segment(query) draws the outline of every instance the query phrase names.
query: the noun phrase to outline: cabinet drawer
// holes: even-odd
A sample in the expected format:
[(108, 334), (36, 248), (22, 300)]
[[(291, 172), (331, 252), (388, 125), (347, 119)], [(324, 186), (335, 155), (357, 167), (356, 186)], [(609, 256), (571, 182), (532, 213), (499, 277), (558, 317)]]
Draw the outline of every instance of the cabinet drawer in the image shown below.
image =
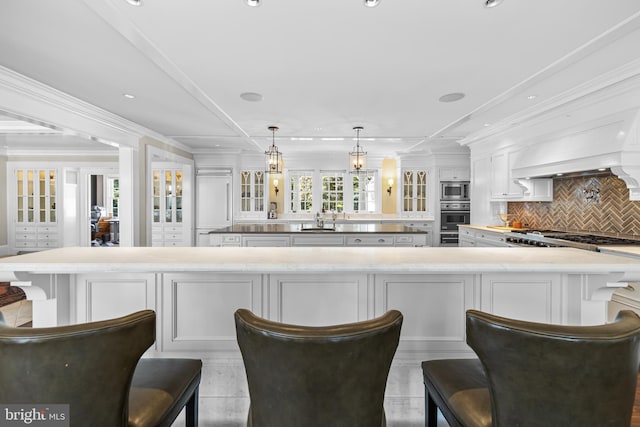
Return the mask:
[(15, 242), (15, 246), (18, 248), (35, 248), (37, 244), (37, 241), (33, 240), (29, 241), (30, 240), (20, 240), (22, 241), (17, 241)]
[(241, 235), (237, 234), (239, 235), (222, 235), (222, 239), (221, 240), (222, 244), (240, 244), (241, 242)]
[(50, 233), (55, 232), (56, 234), (58, 230), (56, 226), (40, 226), (40, 224), (37, 228), (38, 233), (44, 233), (48, 232)]
[(30, 233), (36, 233), (37, 231), (37, 227), (35, 224), (31, 225), (31, 224), (26, 225), (20, 224), (21, 225), (16, 225), (15, 229), (16, 233), (21, 233), (25, 232)]
[(381, 235), (373, 236), (366, 236), (348, 236), (346, 240), (347, 246), (394, 246), (394, 241), (393, 236), (379, 236)]
[(56, 240), (51, 240), (49, 241), (38, 241), (37, 243), (37, 247), (40, 248), (54, 248), (58, 247), (58, 241)]
[(183, 228), (181, 227), (183, 226), (177, 226), (173, 225), (169, 226), (165, 225), (164, 228), (164, 232), (167, 233), (181, 233)]
[(167, 241), (181, 241), (183, 238), (182, 234), (177, 234), (167, 233), (169, 234), (165, 234), (164, 240)]
[(344, 237), (340, 235), (336, 235), (326, 236), (328, 235), (310, 236), (306, 235), (304, 236), (293, 235), (291, 239), (292, 239), (292, 246), (344, 246)]
[(38, 234), (36, 233), (17, 233), (15, 237), (16, 237), (16, 241), (34, 241), (38, 239)]

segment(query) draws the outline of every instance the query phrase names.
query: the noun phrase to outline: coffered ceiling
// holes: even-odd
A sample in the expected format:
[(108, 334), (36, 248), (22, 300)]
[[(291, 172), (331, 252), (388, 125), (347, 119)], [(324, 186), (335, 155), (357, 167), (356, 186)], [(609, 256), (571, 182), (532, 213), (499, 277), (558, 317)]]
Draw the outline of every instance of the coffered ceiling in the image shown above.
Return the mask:
[[(451, 143), (539, 106), (568, 90), (639, 58), (640, 1), (634, 0), (506, 0), (495, 8), (484, 8), (484, 0), (382, 0), (377, 7), (365, 8), (362, 0), (261, 0), (260, 7), (248, 7), (246, 0), (145, 0), (138, 8), (123, 0), (3, 0), (0, 6), (0, 65), (147, 128), (194, 152), (260, 152), (272, 142), (267, 126), (280, 126), (276, 143), (283, 152), (348, 151), (354, 144), (353, 126), (363, 126), (360, 143), (371, 153), (411, 152)], [(44, 129), (22, 128), (11, 116), (0, 122), (4, 146), (14, 147), (33, 139), (24, 135), (48, 133)], [(463, 93), (465, 97), (454, 102), (441, 102), (442, 95)], [(248, 101), (240, 98), (243, 93), (259, 93), (261, 101)], [(50, 135), (61, 141), (72, 141), (59, 128)], [(0, 110), (12, 111), (0, 101)]]

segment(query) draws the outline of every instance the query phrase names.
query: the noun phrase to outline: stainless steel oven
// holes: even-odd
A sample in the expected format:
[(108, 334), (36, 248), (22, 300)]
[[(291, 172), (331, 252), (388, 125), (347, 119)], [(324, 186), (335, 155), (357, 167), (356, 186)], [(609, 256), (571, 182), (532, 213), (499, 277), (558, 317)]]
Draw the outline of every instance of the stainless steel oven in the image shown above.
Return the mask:
[(459, 234), (458, 227), (459, 224), (470, 224), (470, 202), (441, 202), (440, 229), (440, 246), (457, 246)]
[(441, 181), (441, 201), (468, 201), (470, 197), (469, 191), (470, 183), (467, 181)]

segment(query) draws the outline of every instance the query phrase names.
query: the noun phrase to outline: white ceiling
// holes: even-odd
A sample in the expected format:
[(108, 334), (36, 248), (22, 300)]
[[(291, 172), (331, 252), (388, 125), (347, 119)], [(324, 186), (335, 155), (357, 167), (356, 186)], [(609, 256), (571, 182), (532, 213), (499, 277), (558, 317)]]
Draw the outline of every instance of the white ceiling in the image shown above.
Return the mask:
[[(227, 150), (256, 152), (264, 149), (272, 142), (267, 126), (280, 126), (275, 142), (284, 153), (352, 149), (355, 126), (364, 126), (360, 141), (367, 151), (375, 153), (418, 151), (462, 138), (550, 100), (556, 95), (639, 57), (640, 2), (636, 0), (506, 0), (498, 8), (484, 8), (484, 0), (383, 0), (376, 8), (365, 8), (362, 0), (263, 0), (259, 8), (248, 7), (245, 0), (144, 0), (143, 7), (130, 6), (125, 0), (3, 1), (0, 6), (0, 61), (1, 65), (145, 127), (190, 148), (194, 153)], [(0, 121), (0, 130), (5, 146), (26, 145), (28, 129), (16, 132), (14, 119)], [(446, 104), (438, 100), (443, 94), (464, 92), (464, 99)], [(261, 102), (246, 102), (239, 97), (242, 92), (256, 92), (264, 95)], [(135, 95), (135, 99), (125, 99), (124, 92)], [(51, 135), (63, 141), (71, 138)]]

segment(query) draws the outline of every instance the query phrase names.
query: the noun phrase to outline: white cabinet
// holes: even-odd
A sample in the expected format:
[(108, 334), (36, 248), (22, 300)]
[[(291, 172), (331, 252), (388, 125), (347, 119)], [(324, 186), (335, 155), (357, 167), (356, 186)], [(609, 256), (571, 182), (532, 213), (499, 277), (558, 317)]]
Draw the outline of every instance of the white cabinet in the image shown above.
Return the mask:
[(440, 181), (470, 181), (470, 169), (467, 167), (452, 167), (450, 168), (441, 168), (439, 171), (439, 177)]
[(151, 202), (152, 210), (152, 231), (151, 246), (190, 246), (189, 231), (185, 229), (186, 206), (188, 206), (184, 199), (184, 187), (187, 182), (181, 168), (155, 167), (152, 171), (152, 198)]
[(232, 177), (230, 171), (227, 173), (222, 173), (206, 171), (197, 171), (196, 176), (196, 198), (195, 203), (196, 209), (195, 224), (198, 246), (210, 246), (210, 237), (209, 232), (212, 230), (229, 226), (232, 224), (233, 211), (232, 204)]
[(403, 215), (427, 215), (429, 212), (429, 171), (422, 169), (406, 169), (402, 171), (402, 211)]
[(491, 231), (480, 229), (474, 229), (469, 227), (461, 226), (459, 228), (459, 239), (458, 246), (463, 247), (507, 247), (511, 246), (507, 243), (503, 232), (497, 231)]
[(240, 184), (239, 188), (240, 194), (240, 202), (239, 217), (253, 217), (266, 218), (266, 212), (267, 212), (265, 196), (266, 196), (266, 187), (265, 172), (261, 170), (242, 170), (240, 173)]
[(541, 178), (537, 179), (519, 179), (518, 182), (523, 189), (523, 197), (518, 200), (529, 201), (553, 201), (553, 180), (549, 178)]
[(249, 247), (286, 247), (290, 246), (290, 239), (289, 235), (242, 235), (242, 246)]
[(9, 234), (13, 239), (13, 247), (16, 251), (25, 250), (37, 250), (53, 248), (61, 246), (58, 228), (58, 212), (57, 169), (43, 168), (41, 169), (17, 169), (13, 171), (14, 182), (10, 193), (15, 203), (12, 213), (13, 232)]
[(511, 173), (511, 159), (512, 153), (506, 151), (502, 151), (491, 156), (491, 200), (502, 200), (518, 198), (523, 196), (522, 188), (512, 180)]
[(346, 236), (346, 246), (394, 246), (394, 235), (387, 235), (377, 234), (375, 235), (350, 235)]
[(476, 243), (475, 232), (467, 228), (463, 227), (459, 227), (459, 236), (458, 247), (475, 247)]

